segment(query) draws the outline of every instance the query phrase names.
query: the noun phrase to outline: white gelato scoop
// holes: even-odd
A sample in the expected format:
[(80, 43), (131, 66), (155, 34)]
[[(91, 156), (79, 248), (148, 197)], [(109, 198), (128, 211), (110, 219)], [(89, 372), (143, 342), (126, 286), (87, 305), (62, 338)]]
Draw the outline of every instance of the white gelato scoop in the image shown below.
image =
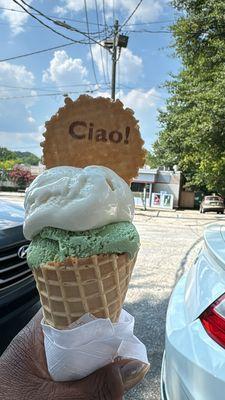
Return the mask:
[(132, 193), (126, 182), (110, 169), (102, 166), (88, 166), (83, 169), (66, 166), (60, 166), (47, 170), (36, 178), (29, 187), (26, 192), (24, 205), (25, 209), (24, 235), (27, 239), (31, 239), (45, 227), (53, 227), (71, 231), (82, 231), (97, 228), (112, 223), (125, 221), (132, 222), (134, 211), (134, 202)]

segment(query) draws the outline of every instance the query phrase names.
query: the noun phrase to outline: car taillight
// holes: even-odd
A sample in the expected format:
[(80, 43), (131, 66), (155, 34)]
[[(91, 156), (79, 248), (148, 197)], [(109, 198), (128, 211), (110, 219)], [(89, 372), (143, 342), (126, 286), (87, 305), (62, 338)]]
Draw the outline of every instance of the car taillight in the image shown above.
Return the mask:
[(200, 319), (205, 329), (209, 336), (213, 339), (220, 345), (225, 348), (225, 294), (218, 299), (201, 314)]

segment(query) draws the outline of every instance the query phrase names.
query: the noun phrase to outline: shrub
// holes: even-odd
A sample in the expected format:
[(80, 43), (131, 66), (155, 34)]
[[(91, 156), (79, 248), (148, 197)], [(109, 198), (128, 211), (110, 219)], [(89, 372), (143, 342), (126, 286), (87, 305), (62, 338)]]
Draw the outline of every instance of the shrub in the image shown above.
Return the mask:
[(17, 184), (19, 188), (25, 188), (33, 181), (34, 177), (29, 170), (24, 167), (20, 165), (15, 165), (12, 170), (12, 171), (9, 172), (9, 176), (10, 180)]

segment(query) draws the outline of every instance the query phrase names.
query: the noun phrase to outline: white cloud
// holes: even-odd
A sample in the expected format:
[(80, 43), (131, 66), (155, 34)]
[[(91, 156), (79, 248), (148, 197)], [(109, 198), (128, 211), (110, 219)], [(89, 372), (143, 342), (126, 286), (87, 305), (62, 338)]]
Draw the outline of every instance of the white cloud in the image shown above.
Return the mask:
[[(11, 29), (12, 34), (15, 35), (19, 33), (24, 31), (23, 27), (27, 20), (29, 16), (27, 13), (23, 12), (19, 12), (7, 10), (2, 10), (2, 11), (0, 15), (1, 19), (5, 20), (8, 22)], [(15, 3), (11, 0), (0, 0), (0, 7), (9, 8), (13, 8), (14, 10), (23, 11), (21, 7), (20, 7)], [(28, 2), (29, 4), (33, 1), (31, 0), (27, 0), (27, 4)]]
[[(31, 127), (31, 125), (35, 132), (35, 120), (31, 113), (31, 107), (36, 103), (37, 99), (36, 97), (32, 98), (25, 96), (32, 96), (37, 93), (31, 88), (34, 86), (35, 79), (33, 73), (24, 66), (11, 64), (7, 62), (4, 62), (0, 64), (0, 112), (1, 126), (0, 141), (1, 145), (8, 145), (11, 149), (11, 146), (27, 146), (29, 143), (29, 134)], [(21, 89), (21, 87), (31, 89)], [(13, 131), (16, 134), (12, 134)], [(36, 135), (33, 132), (32, 135)]]
[[(133, 23), (135, 21), (143, 21), (141, 22), (150, 21), (155, 21), (162, 14), (166, 0), (147, 0), (141, 3), (129, 22), (129, 23)], [(128, 17), (133, 11), (137, 5), (137, 0), (105, 0), (105, 10), (108, 17), (112, 16), (113, 5), (115, 8), (115, 12), (124, 14), (124, 18)], [(54, 11), (57, 12), (61, 15), (65, 15), (67, 11), (68, 13), (73, 11), (78, 12), (83, 10), (83, 2), (76, 0), (61, 0), (62, 6), (57, 6)], [(89, 10), (95, 9), (95, 4), (94, 0), (87, 0), (87, 6)], [(102, 1), (97, 1), (98, 9), (101, 10), (102, 8)]]
[[(146, 0), (148, 1), (143, 1), (134, 14), (128, 23), (132, 23), (138, 21), (144, 22), (151, 21), (155, 21), (162, 14), (163, 10), (163, 8), (164, 0)], [(137, 0), (116, 0), (116, 4), (118, 8), (121, 7), (126, 11), (128, 15), (132, 15), (131, 14), (137, 5)]]
[[(136, 112), (144, 114), (148, 112), (150, 108), (155, 108), (161, 100), (161, 96), (160, 95), (155, 88), (149, 88), (151, 89), (145, 91), (144, 89), (138, 88), (137, 89), (133, 89), (129, 91), (126, 93), (122, 90), (116, 93), (116, 99), (120, 99), (123, 103), (125, 107), (128, 107), (132, 109)], [(92, 96), (96, 97), (100, 96), (102, 97), (106, 97), (106, 98), (111, 96), (109, 91), (98, 91)]]
[(140, 77), (143, 73), (143, 63), (142, 58), (138, 56), (133, 54), (132, 51), (127, 48), (123, 49), (122, 48), (121, 55), (119, 61), (120, 81), (125, 83), (132, 82), (137, 82)]
[(66, 51), (63, 50), (54, 52), (54, 56), (50, 62), (49, 68), (44, 71), (42, 76), (43, 82), (54, 82), (57, 86), (70, 84), (71, 86), (75, 84), (88, 83), (86, 79), (88, 72), (81, 59), (69, 57)]
[[(138, 89), (133, 89), (125, 93), (122, 89), (116, 93), (116, 98), (121, 100), (125, 107), (131, 108), (134, 112), (134, 116), (139, 122), (141, 134), (145, 142), (145, 147), (149, 149), (151, 146), (155, 138), (155, 134), (158, 130), (156, 123), (158, 113), (157, 108), (162, 105), (162, 100), (160, 95), (155, 88), (151, 88), (148, 90), (137, 88)], [(105, 91), (103, 92), (98, 91), (94, 96), (110, 97), (110, 92)]]
[[(26, 98), (26, 96), (35, 95), (36, 93), (32, 88), (35, 79), (33, 73), (26, 68), (25, 66), (21, 65), (17, 65), (6, 62), (2, 62), (0, 65), (0, 88), (1, 86), (0, 94), (0, 98), (5, 99), (4, 102), (2, 100), (0, 107), (0, 115), (6, 109), (4, 108), (9, 108), (9, 104), (5, 98), (12, 97), (21, 97), (25, 96), (24, 98), (19, 98), (14, 100), (14, 103), (21, 104), (28, 109), (35, 101), (33, 98)], [(20, 89), (21, 87), (31, 88), (27, 90)], [(12, 106), (12, 99), (11, 101), (10, 106)], [(8, 106), (5, 105), (8, 104)]]
[(145, 91), (142, 89), (134, 89), (130, 90), (126, 95), (123, 91), (121, 91), (120, 96), (121, 100), (126, 106), (143, 113), (143, 112), (147, 112), (150, 108), (155, 107), (158, 100), (160, 98), (158, 93), (157, 92), (154, 88), (152, 88), (147, 91)]
[[(117, 67), (120, 72), (120, 83), (137, 82), (140, 77), (142, 76), (143, 72), (143, 63), (142, 58), (132, 53), (131, 49), (126, 48), (121, 50), (121, 55), (119, 61), (119, 66)], [(103, 78), (103, 67), (105, 72), (107, 69), (107, 65), (106, 50), (102, 49), (102, 59), (101, 56), (101, 49), (99, 45), (93, 45), (92, 48), (93, 57), (96, 64), (98, 68), (100, 74)]]
[(29, 151), (34, 153), (40, 156), (42, 152), (42, 150), (40, 146), (39, 147), (40, 139), (40, 135), (33, 132), (19, 133), (21, 132), (10, 132), (0, 131), (0, 138), (1, 146), (6, 147), (11, 150)]
[[(84, 9), (84, 5), (82, 1), (76, 0), (61, 0), (62, 6), (56, 6), (54, 9), (54, 11), (59, 13), (61, 15), (65, 15), (67, 11), (68, 12), (74, 11), (78, 12)], [(93, 9), (95, 6), (94, 0), (87, 0), (87, 8)]]
[(30, 115), (29, 115), (27, 119), (27, 120), (30, 124), (34, 124), (36, 122), (34, 118)]

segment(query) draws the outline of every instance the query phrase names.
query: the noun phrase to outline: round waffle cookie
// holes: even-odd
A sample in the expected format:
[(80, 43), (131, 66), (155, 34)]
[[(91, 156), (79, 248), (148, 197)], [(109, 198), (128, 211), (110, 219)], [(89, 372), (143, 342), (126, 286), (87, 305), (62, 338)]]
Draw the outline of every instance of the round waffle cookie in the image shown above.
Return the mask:
[(67, 97), (65, 100), (65, 106), (59, 109), (57, 113), (53, 115), (51, 119), (45, 123), (46, 130), (43, 136), (46, 138), (42, 144), (43, 150), (43, 159), (47, 169), (57, 166), (72, 166), (82, 168), (89, 165), (100, 165), (105, 166), (113, 170), (128, 183), (138, 174), (138, 169), (144, 165), (146, 152), (143, 148), (144, 143), (140, 135), (138, 122), (134, 117), (134, 112), (128, 108), (124, 108), (123, 103), (117, 99), (114, 103), (110, 98), (105, 98), (101, 97), (95, 98), (85, 95), (81, 95), (75, 102)]

